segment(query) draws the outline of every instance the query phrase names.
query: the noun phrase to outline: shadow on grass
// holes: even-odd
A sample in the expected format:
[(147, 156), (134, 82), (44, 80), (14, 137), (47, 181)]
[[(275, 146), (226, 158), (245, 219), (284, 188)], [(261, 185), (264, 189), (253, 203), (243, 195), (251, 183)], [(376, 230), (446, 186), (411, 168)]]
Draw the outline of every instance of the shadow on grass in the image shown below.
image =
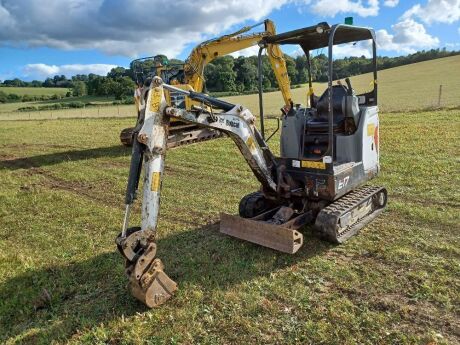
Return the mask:
[(67, 161), (73, 161), (98, 158), (103, 157), (111, 158), (116, 157), (131, 155), (131, 148), (125, 147), (120, 144), (120, 145), (98, 148), (79, 150), (66, 151), (46, 154), (21, 158), (7, 159), (0, 160), (0, 169), (6, 169), (10, 170), (34, 168), (58, 164)]
[[(0, 286), (0, 328), (2, 332), (0, 340), (15, 339), (21, 343), (50, 343), (57, 340), (65, 340), (82, 330), (93, 327), (102, 322), (106, 323), (120, 318), (147, 311), (146, 307), (129, 295), (126, 289), (127, 280), (123, 272), (122, 258), (117, 251), (97, 255), (86, 261), (72, 262), (64, 266), (57, 266), (26, 272), (8, 280)], [(159, 250), (158, 255), (166, 265), (165, 271), (179, 284), (179, 290), (198, 286), (208, 293), (262, 276), (268, 276), (273, 272), (320, 254), (332, 246), (308, 235), (307, 241), (297, 254), (291, 255), (281, 253), (222, 235), (218, 233), (219, 223), (185, 231), (172, 235), (158, 241)], [(51, 295), (51, 306), (34, 312), (34, 299), (43, 289), (47, 289)], [(175, 304), (174, 298), (167, 303)]]

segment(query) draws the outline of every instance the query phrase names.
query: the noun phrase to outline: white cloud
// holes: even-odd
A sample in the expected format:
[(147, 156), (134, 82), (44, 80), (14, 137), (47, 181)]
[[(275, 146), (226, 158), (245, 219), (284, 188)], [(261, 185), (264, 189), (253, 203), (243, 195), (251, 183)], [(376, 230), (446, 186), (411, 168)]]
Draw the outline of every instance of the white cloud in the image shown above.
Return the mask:
[[(365, 1), (359, 0), (354, 1), (350, 0), (319, 0), (314, 2), (311, 6), (311, 11), (316, 14), (326, 17), (334, 17), (340, 13), (349, 13), (356, 14), (362, 17), (373, 16), (377, 16), (379, 12), (379, 0), (369, 0)], [(312, 1), (306, 1), (306, 3), (310, 3)]]
[(349, 43), (337, 45), (333, 47), (333, 54), (334, 58), (353, 57), (359, 57), (364, 56), (368, 58), (372, 57), (372, 49), (370, 41), (360, 41), (355, 44)]
[(239, 57), (240, 56), (248, 57), (253, 56), (257, 56), (259, 52), (259, 47), (258, 45), (254, 45), (256, 46), (249, 47), (236, 52), (229, 54), (235, 58)]
[(426, 49), (435, 47), (439, 45), (439, 39), (430, 35), (422, 24), (416, 22), (412, 19), (406, 19), (392, 26), (393, 34), (388, 33), (387, 31), (383, 29), (376, 32), (378, 48), (388, 51), (395, 51), (401, 53), (413, 53), (420, 49)]
[(460, 0), (428, 0), (426, 6), (422, 6), (418, 3), (405, 12), (401, 18), (403, 19), (407, 19), (416, 17), (428, 24), (437, 22), (450, 24), (455, 22), (460, 19)]
[(117, 67), (116, 65), (106, 64), (71, 64), (56, 66), (58, 65), (49, 65), (41, 63), (35, 64), (27, 64), (23, 69), (23, 75), (30, 78), (43, 79), (47, 77), (51, 77), (57, 75), (64, 75), (68, 77), (78, 74), (87, 74), (91, 73), (99, 75), (105, 75), (113, 68)]
[(235, 0), (231, 1), (199, 0), (194, 1), (184, 0), (169, 1), (159, 0), (47, 0), (45, 5), (37, 0), (1, 0), (0, 5), (0, 44), (15, 45), (46, 46), (62, 49), (98, 49), (109, 54), (118, 54), (126, 56), (153, 55), (160, 53), (175, 57), (189, 44), (220, 33), (235, 25), (238, 25), (248, 20), (259, 21), (275, 9), (279, 8), (290, 0)]
[(447, 42), (449, 43), (445, 43), (446, 48), (453, 50), (458, 49), (460, 47), (460, 43), (456, 42), (458, 43), (453, 43)]
[(398, 5), (399, 1), (400, 0), (385, 0), (384, 2), (384, 6), (391, 7), (396, 7)]

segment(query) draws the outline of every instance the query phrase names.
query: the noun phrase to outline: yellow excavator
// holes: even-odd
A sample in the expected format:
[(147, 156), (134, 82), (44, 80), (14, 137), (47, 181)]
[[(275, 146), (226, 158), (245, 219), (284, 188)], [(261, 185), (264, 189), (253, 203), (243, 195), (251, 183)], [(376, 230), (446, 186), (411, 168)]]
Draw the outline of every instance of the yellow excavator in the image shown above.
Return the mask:
[[(139, 126), (139, 115), (145, 104), (145, 96), (152, 77), (156, 76), (161, 77), (163, 81), (185, 91), (202, 92), (205, 84), (204, 72), (205, 66), (216, 58), (230, 54), (258, 44), (262, 38), (276, 34), (276, 29), (274, 23), (268, 19), (260, 23), (242, 28), (236, 32), (203, 42), (194, 48), (184, 64), (170, 63), (162, 56), (158, 56), (134, 60), (132, 64), (138, 81), (138, 88), (135, 92), (135, 99), (138, 116), (136, 127), (123, 129), (119, 136), (123, 145), (132, 146), (135, 129)], [(169, 148), (181, 145), (220, 137), (223, 133), (215, 129), (204, 128), (179, 120), (173, 119), (169, 129), (168, 144)], [(290, 83), (283, 54), (278, 45), (267, 44), (265, 48), (284, 100), (286, 110), (292, 106), (292, 99), (290, 89)], [(165, 90), (165, 97), (168, 104), (190, 111), (195, 107), (207, 106), (175, 91)], [(153, 68), (150, 74), (146, 76), (142, 64), (146, 59), (153, 59)], [(264, 25), (264, 31), (246, 34), (259, 25)]]

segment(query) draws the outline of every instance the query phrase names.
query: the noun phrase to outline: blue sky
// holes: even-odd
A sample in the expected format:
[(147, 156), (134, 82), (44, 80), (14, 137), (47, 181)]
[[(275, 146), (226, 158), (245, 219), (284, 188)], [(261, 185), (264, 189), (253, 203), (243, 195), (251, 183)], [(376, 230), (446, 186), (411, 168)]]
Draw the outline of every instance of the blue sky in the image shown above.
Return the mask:
[[(423, 0), (419, 1), (383, 0), (237, 0), (230, 1), (202, 0), (171, 0), (48, 0), (44, 2), (36, 0), (0, 0), (0, 80), (18, 77), (26, 80), (41, 79), (58, 74), (72, 75), (82, 73), (106, 74), (113, 66), (128, 66), (132, 58), (162, 53), (172, 57), (185, 58), (194, 45), (205, 39), (233, 31), (244, 25), (253, 24), (269, 17), (276, 23), (278, 33), (326, 21), (332, 24), (342, 22), (346, 16), (353, 16), (355, 25), (370, 26), (376, 30), (379, 47), (379, 55), (404, 55), (418, 50), (445, 47), (450, 50), (460, 50), (460, 0)], [(357, 46), (353, 54), (362, 55), (365, 47)], [(241, 54), (251, 55), (256, 49), (248, 49)], [(285, 53), (293, 53), (295, 47), (285, 49)], [(344, 50), (343, 55), (349, 55), (350, 50)]]

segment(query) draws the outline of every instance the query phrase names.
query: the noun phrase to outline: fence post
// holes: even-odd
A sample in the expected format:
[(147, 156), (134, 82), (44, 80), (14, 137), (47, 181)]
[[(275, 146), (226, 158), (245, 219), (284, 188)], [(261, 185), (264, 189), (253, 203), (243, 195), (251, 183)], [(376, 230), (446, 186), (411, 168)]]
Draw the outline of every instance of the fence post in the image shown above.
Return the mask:
[(438, 103), (438, 107), (441, 107), (442, 89), (442, 83), (439, 87)]
[(118, 118), (120, 116), (119, 107), (117, 104), (117, 108)]

